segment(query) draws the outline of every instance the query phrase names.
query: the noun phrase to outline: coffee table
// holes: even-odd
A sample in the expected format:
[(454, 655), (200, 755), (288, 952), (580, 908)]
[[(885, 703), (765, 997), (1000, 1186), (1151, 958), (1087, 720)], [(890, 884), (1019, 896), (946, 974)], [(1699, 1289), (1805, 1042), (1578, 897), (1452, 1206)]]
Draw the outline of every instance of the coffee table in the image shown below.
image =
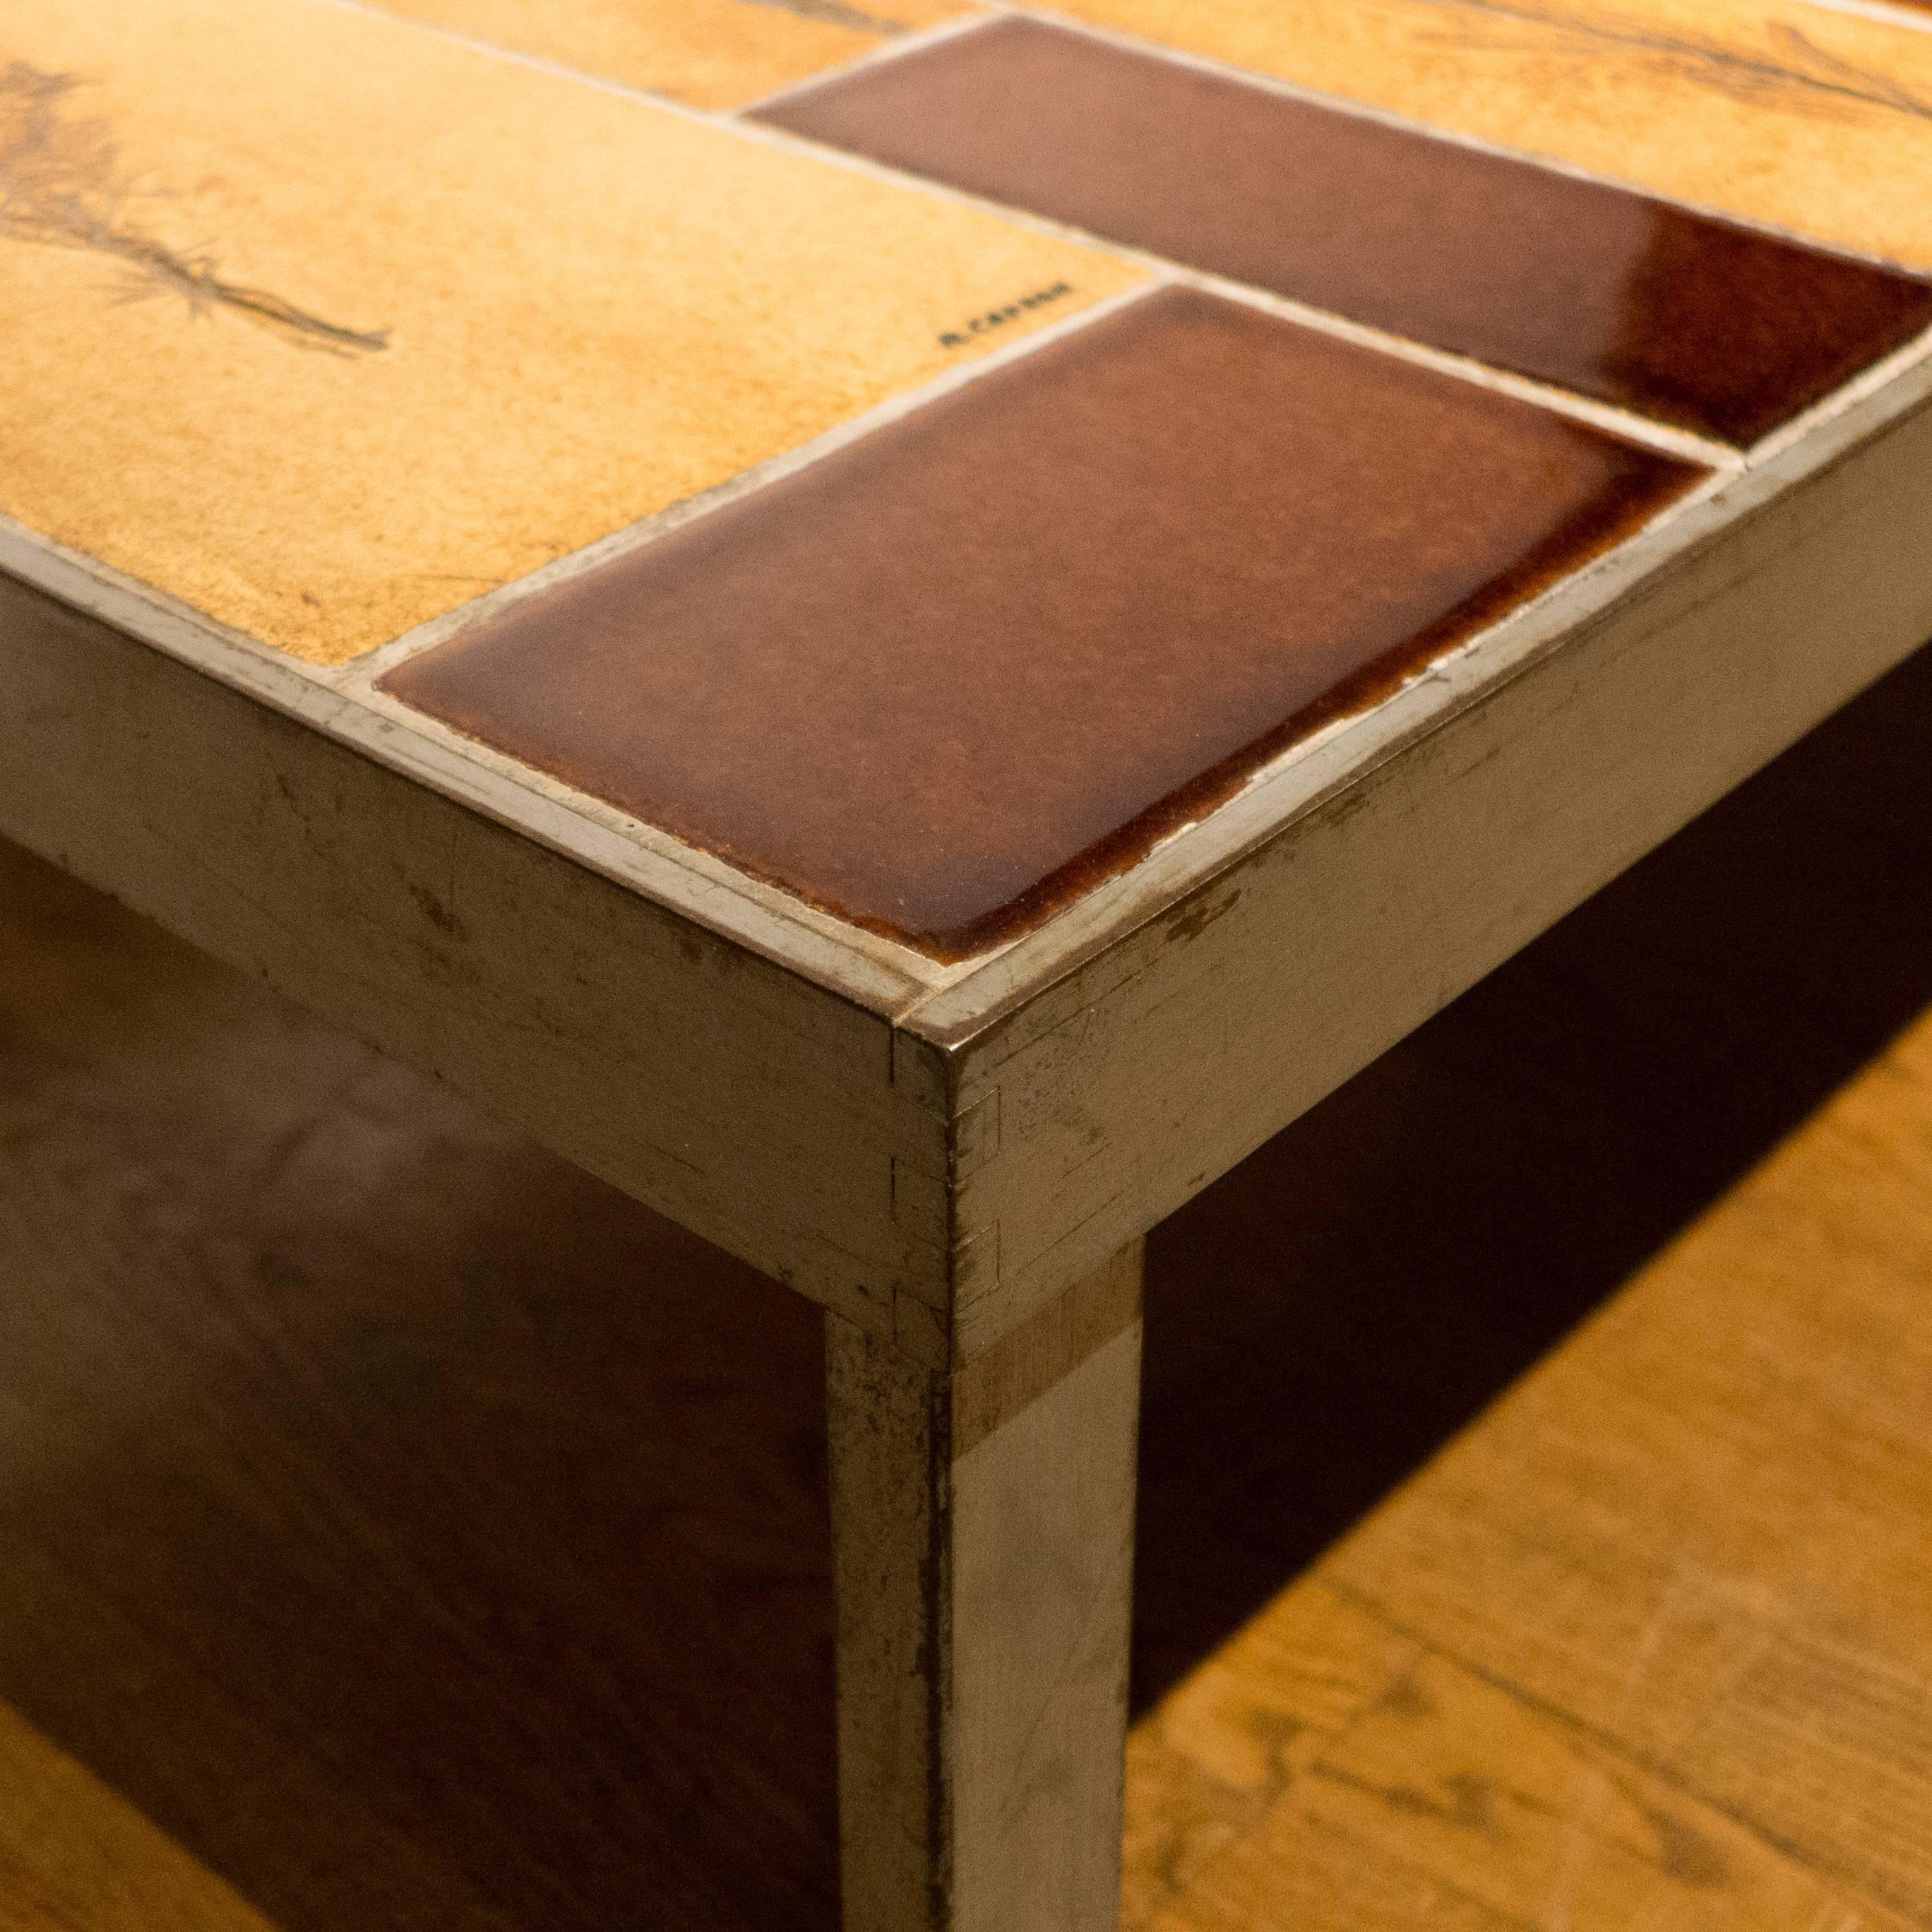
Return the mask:
[(826, 1310), (845, 1915), (854, 1932), (1100, 1928), (1116, 1912), (1138, 1360), (1139, 1241), (1160, 1219), (1932, 634), (1932, 9), (1819, 0), (1074, 0), (1060, 12), (844, 1), (12, 0), (0, 22), (1, 830), (465, 1091)]

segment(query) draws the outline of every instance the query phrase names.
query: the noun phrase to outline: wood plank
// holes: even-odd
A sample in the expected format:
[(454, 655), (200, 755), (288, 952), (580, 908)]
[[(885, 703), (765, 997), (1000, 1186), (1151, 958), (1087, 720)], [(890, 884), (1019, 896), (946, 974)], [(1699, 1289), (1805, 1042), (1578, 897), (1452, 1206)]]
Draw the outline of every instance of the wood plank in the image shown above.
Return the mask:
[(6, 1704), (0, 1702), (0, 1918), (12, 1932), (273, 1932), (267, 1920), (75, 1760), (61, 1751)]
[(1130, 1746), (1128, 1925), (1152, 1932), (1406, 1926), (1730, 1928), (1744, 1932), (1855, 1932), (1932, 1924), (1932, 1562), (1922, 1531), (1932, 1501), (1932, 1333), (1923, 1290), (1932, 1273), (1932, 1017), (1925, 1018), (1644, 1272), (1595, 1319), (1160, 1706)]
[(1313, 1582), (1290, 1594), (1136, 1732), (1130, 1747), (1129, 1932), (1220, 1932), (1234, 1926), (1403, 1932), (1416, 1925), (1484, 1932), (1561, 1927), (1588, 1932), (1640, 1925), (1691, 1932), (1904, 1932), (1914, 1923), (1779, 1846), (1708, 1798), (1593, 1733), (1587, 1725), (1419, 1642), (1346, 1594)]
[(1101, 1932), (1117, 1924), (1139, 1374), (1141, 1250), (1136, 1243), (991, 1354), (952, 1376), (932, 1374), (834, 1316), (828, 1317), (828, 1382), (838, 1625), (842, 1847), (847, 1932)]

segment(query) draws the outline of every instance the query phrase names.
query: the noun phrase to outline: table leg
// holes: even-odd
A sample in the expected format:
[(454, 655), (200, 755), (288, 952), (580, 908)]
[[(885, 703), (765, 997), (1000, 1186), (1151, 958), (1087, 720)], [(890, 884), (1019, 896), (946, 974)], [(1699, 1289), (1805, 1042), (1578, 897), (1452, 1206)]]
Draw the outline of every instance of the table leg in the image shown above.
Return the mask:
[(1117, 1932), (1140, 1354), (1141, 1244), (1138, 1242), (980, 1357), (949, 1374), (922, 1369), (839, 1316), (828, 1316), (828, 1372), (836, 1588), (842, 1850), (846, 1932)]

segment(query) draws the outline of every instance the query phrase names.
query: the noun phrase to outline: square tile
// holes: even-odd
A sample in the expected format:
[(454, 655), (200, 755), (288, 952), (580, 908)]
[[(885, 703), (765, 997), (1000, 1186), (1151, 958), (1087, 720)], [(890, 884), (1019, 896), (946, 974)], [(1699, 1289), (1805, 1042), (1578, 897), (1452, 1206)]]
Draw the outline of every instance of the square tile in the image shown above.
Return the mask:
[[(1030, 233), (998, 217), (452, 42), (412, 24), (304, 0), (8, 0), (0, 14), (0, 510), (262, 640), (316, 662), (337, 662), (799, 444), (1015, 335), (1141, 279), (1116, 259)], [(1009, 320), (982, 336), (966, 325), (992, 314)]]
[(1932, 325), (1932, 284), (1706, 217), (1654, 200), (1335, 110), (1053, 26), (1012, 18), (810, 88), (764, 110), (759, 118), (1156, 254), (1737, 445), (1756, 440)]
[(944, 958), (964, 956), (1017, 932), (1238, 789), (1258, 765), (1325, 716), (1358, 705), (1627, 535), (1705, 472), (1528, 404), (1190, 290), (1167, 290), (1040, 348), (809, 466), (567, 583), (532, 595), (392, 671), (385, 688), (408, 704), (821, 906)]

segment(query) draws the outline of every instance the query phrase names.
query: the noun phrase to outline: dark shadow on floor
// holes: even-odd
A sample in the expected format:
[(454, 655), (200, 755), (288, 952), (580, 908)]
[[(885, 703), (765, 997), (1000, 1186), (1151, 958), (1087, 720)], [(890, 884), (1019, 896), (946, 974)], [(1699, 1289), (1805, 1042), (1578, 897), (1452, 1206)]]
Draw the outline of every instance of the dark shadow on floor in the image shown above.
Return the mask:
[(1134, 1688), (1140, 1709), (1206, 1655), (1932, 1003), (1932, 647), (1929, 647), (1174, 1216), (1150, 1238)]
[[(0, 847), (0, 1694), (235, 1883), (285, 1932), (590, 1932), (660, 1924), (706, 1932), (831, 1927), (836, 1892), (820, 1345), (814, 1312), (412, 1076), (298, 1014), (38, 863)], [(1926, 655), (1464, 1000), (1162, 1228), (1152, 1240), (1136, 1691), (1143, 1702), (1212, 1648), (1932, 1000), (1932, 654)]]
[(38, 863), (0, 846), (0, 1696), (238, 1888), (283, 1932), (587, 1932), (637, 1927), (748, 1932), (836, 1924), (830, 1579), (820, 1322), (815, 1310), (400, 1068), (289, 1008)]

